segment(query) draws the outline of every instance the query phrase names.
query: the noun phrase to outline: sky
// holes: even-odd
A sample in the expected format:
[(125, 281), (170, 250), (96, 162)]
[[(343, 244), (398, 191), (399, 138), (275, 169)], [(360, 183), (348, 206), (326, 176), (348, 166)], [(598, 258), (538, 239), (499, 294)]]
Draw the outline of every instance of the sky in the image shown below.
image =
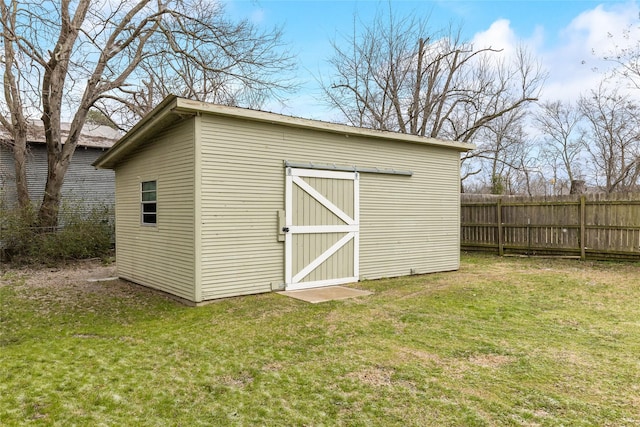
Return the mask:
[(265, 110), (302, 117), (323, 120), (333, 120), (332, 113), (321, 101), (317, 77), (327, 77), (331, 71), (326, 62), (333, 52), (331, 40), (339, 41), (353, 31), (355, 15), (362, 22), (370, 22), (379, 8), (391, 9), (397, 17), (412, 15), (426, 18), (435, 31), (453, 24), (462, 28), (464, 39), (473, 42), (476, 47), (488, 46), (504, 49), (505, 55), (513, 51), (516, 46), (525, 46), (549, 74), (541, 96), (542, 100), (576, 100), (580, 94), (595, 88), (609, 65), (592, 54), (593, 50), (603, 53), (624, 42), (623, 31), (630, 27), (637, 32), (635, 40), (640, 40), (640, 11), (638, 1), (588, 1), (540, 0), (534, 1), (512, 0), (493, 1), (485, 0), (466, 1), (356, 0), (331, 1), (305, 0), (290, 1), (278, 0), (226, 0), (226, 10), (233, 19), (247, 19), (260, 28), (282, 27), (285, 39), (297, 55), (299, 66), (295, 74), (302, 84), (299, 91), (284, 105), (272, 103), (265, 106)]

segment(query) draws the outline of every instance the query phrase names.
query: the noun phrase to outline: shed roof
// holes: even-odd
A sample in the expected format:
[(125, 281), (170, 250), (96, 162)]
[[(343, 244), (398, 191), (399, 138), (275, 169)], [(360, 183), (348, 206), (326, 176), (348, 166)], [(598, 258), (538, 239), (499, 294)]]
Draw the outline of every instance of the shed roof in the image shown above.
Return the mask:
[(191, 100), (171, 95), (162, 101), (159, 105), (136, 124), (129, 132), (113, 145), (113, 147), (96, 160), (93, 165), (100, 168), (112, 168), (129, 153), (145, 140), (144, 138), (177, 121), (186, 115), (207, 114), (230, 117), (258, 122), (264, 122), (284, 126), (354, 136), (387, 140), (391, 143), (396, 142), (406, 142), (444, 148), (462, 152), (472, 150), (475, 145), (459, 142), (442, 140), (394, 132), (376, 130), (295, 117), (268, 112), (235, 107), (226, 106)]

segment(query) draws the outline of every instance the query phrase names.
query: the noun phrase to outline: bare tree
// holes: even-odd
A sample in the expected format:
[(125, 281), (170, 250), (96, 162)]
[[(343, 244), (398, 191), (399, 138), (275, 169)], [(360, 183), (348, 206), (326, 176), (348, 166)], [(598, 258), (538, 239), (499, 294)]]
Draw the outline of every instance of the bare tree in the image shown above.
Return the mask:
[(527, 171), (533, 168), (529, 154), (531, 149), (524, 127), (524, 121), (527, 113), (523, 110), (512, 110), (486, 124), (478, 132), (478, 140), (482, 141), (478, 146), (474, 154), (474, 166), (483, 172), (483, 177), (487, 183), (487, 187), (492, 194), (513, 194), (525, 189), (530, 189)]
[(554, 183), (566, 177), (569, 185), (577, 179), (582, 179), (582, 169), (580, 163), (580, 157), (584, 150), (583, 134), (579, 127), (582, 117), (580, 111), (570, 103), (563, 103), (559, 101), (542, 103), (540, 110), (534, 116), (533, 123), (543, 136), (543, 146), (544, 152), (541, 157), (545, 159), (554, 172)]
[(591, 92), (589, 96), (583, 96), (579, 101), (579, 107), (587, 122), (587, 127), (585, 135), (585, 145), (593, 162), (594, 172), (596, 181), (607, 193), (623, 191), (633, 191), (639, 189), (640, 167), (640, 106), (627, 95), (622, 95), (615, 89), (606, 89), (602, 84), (598, 89)]
[[(637, 39), (638, 28), (637, 23), (630, 25), (622, 30), (620, 39), (616, 42), (615, 47), (606, 53), (601, 55), (594, 50), (592, 52), (594, 55), (601, 56), (604, 60), (614, 64), (613, 70), (611, 70), (610, 77), (617, 78), (631, 87), (636, 89), (640, 89), (640, 40)], [(614, 39), (614, 34), (608, 34), (610, 39)]]
[[(20, 208), (25, 209), (30, 203), (26, 172), (27, 162), (27, 118), (23, 106), (25, 102), (21, 88), (22, 75), (20, 72), (22, 55), (14, 49), (14, 43), (5, 41), (3, 45), (3, 64), (8, 71), (3, 74), (4, 92), (4, 99), (9, 115), (0, 115), (0, 123), (12, 136), (12, 140), (6, 142), (10, 145), (14, 157), (17, 198)], [(10, 6), (3, 4), (0, 8), (1, 17), (5, 33), (14, 33), (17, 25), (17, 13), (10, 9), (16, 8), (13, 2)]]
[[(475, 142), (479, 131), (507, 113), (523, 109), (536, 99), (546, 76), (524, 50), (519, 50), (512, 60), (505, 60), (498, 50), (490, 48), (475, 49), (473, 45), (462, 41), (460, 33), (452, 30), (441, 32), (429, 32), (427, 20), (412, 17), (397, 19), (392, 15), (379, 14), (371, 24), (363, 26), (360, 32), (354, 24), (354, 34), (345, 38), (345, 45), (333, 41), (334, 55), (329, 61), (335, 72), (330, 82), (321, 82), (327, 103), (340, 111), (347, 122), (353, 125), (465, 142)], [(469, 176), (480, 172), (469, 168)]]
[[(246, 21), (234, 23), (227, 20), (219, 3), (202, 0), (130, 0), (115, 2), (109, 0), (11, 1), (1, 4), (0, 40), (5, 48), (2, 70), (5, 87), (0, 123), (13, 137), (19, 204), (24, 207), (29, 201), (24, 158), (28, 117), (40, 116), (44, 125), (48, 160), (48, 173), (44, 195), (39, 211), (40, 226), (56, 226), (63, 181), (90, 109), (96, 109), (109, 117), (116, 110), (131, 118), (145, 114), (169, 91), (181, 89), (181, 93), (204, 100), (225, 101), (229, 103), (254, 102), (292, 87), (291, 82), (281, 76), (292, 67), (291, 56), (282, 46), (280, 29), (262, 33)], [(70, 131), (64, 139), (61, 132), (62, 117), (70, 117)], [(224, 98), (221, 93), (235, 95)]]
[(283, 31), (278, 27), (267, 33), (261, 32), (247, 21), (236, 23), (224, 19), (224, 10), (221, 3), (204, 0), (192, 0), (193, 6), (183, 13), (192, 19), (186, 23), (181, 19), (165, 19), (162, 26), (147, 43), (147, 49), (155, 51), (134, 72), (139, 85), (120, 88), (116, 100), (104, 97), (96, 106), (108, 117), (119, 117), (126, 128), (143, 116), (169, 94), (173, 94), (192, 99), (228, 105), (260, 108), (267, 99), (275, 98), (282, 101), (282, 96), (295, 90), (296, 84), (285, 72), (294, 68), (292, 56), (283, 42)]

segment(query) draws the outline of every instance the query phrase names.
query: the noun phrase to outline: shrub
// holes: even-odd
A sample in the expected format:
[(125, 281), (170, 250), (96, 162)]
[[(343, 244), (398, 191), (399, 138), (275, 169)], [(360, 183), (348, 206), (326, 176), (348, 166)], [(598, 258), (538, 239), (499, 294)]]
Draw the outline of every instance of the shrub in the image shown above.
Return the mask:
[(81, 206), (70, 206), (64, 205), (61, 210), (58, 229), (53, 231), (41, 229), (33, 226), (36, 218), (35, 209), (31, 208), (26, 210), (10, 209), (2, 209), (2, 217), (0, 225), (0, 244), (3, 254), (3, 259), (17, 264), (56, 264), (64, 261), (101, 257), (105, 257), (111, 252), (113, 241), (113, 233), (112, 210), (106, 207), (94, 208), (89, 211)]
[(31, 226), (35, 221), (36, 215), (32, 205), (23, 210), (7, 208), (3, 205), (0, 205), (0, 248), (2, 251), (2, 258), (9, 260), (15, 255), (24, 254), (28, 253), (33, 243), (34, 231)]

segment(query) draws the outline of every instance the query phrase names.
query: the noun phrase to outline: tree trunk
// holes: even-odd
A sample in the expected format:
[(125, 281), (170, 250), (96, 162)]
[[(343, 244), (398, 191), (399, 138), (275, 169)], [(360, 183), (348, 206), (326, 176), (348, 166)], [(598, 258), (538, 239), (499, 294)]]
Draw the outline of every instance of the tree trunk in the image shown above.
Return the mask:
[(26, 209), (30, 206), (30, 202), (27, 177), (27, 157), (26, 134), (24, 135), (14, 135), (14, 141), (13, 152), (15, 171), (15, 181), (18, 205), (19, 208), (24, 211)]
[[(52, 193), (48, 190), (46, 190), (38, 215), (38, 226), (42, 228), (42, 231), (55, 231), (58, 224), (58, 215), (60, 207), (61, 195), (61, 190), (56, 193)], [(49, 182), (54, 182), (50, 180)]]
[(38, 215), (38, 225), (45, 230), (54, 230), (58, 225), (58, 217), (62, 196), (62, 188), (64, 180), (71, 158), (67, 157), (58, 158), (58, 156), (49, 156), (48, 174), (43, 198)]
[(571, 183), (570, 193), (571, 195), (576, 194), (584, 194), (586, 191), (586, 182), (583, 180), (572, 180)]
[(6, 129), (13, 139), (12, 151), (14, 160), (16, 195), (19, 207), (23, 214), (30, 206), (30, 202), (27, 177), (27, 122), (24, 116), (22, 96), (18, 83), (21, 79), (14, 74), (21, 68), (17, 65), (15, 49), (15, 37), (8, 34), (14, 34), (17, 20), (18, 4), (14, 0), (10, 5), (5, 2), (0, 8), (0, 13), (2, 21), (2, 34), (0, 34), (0, 44), (3, 45), (2, 63), (4, 106), (9, 114), (0, 118), (0, 124)]

